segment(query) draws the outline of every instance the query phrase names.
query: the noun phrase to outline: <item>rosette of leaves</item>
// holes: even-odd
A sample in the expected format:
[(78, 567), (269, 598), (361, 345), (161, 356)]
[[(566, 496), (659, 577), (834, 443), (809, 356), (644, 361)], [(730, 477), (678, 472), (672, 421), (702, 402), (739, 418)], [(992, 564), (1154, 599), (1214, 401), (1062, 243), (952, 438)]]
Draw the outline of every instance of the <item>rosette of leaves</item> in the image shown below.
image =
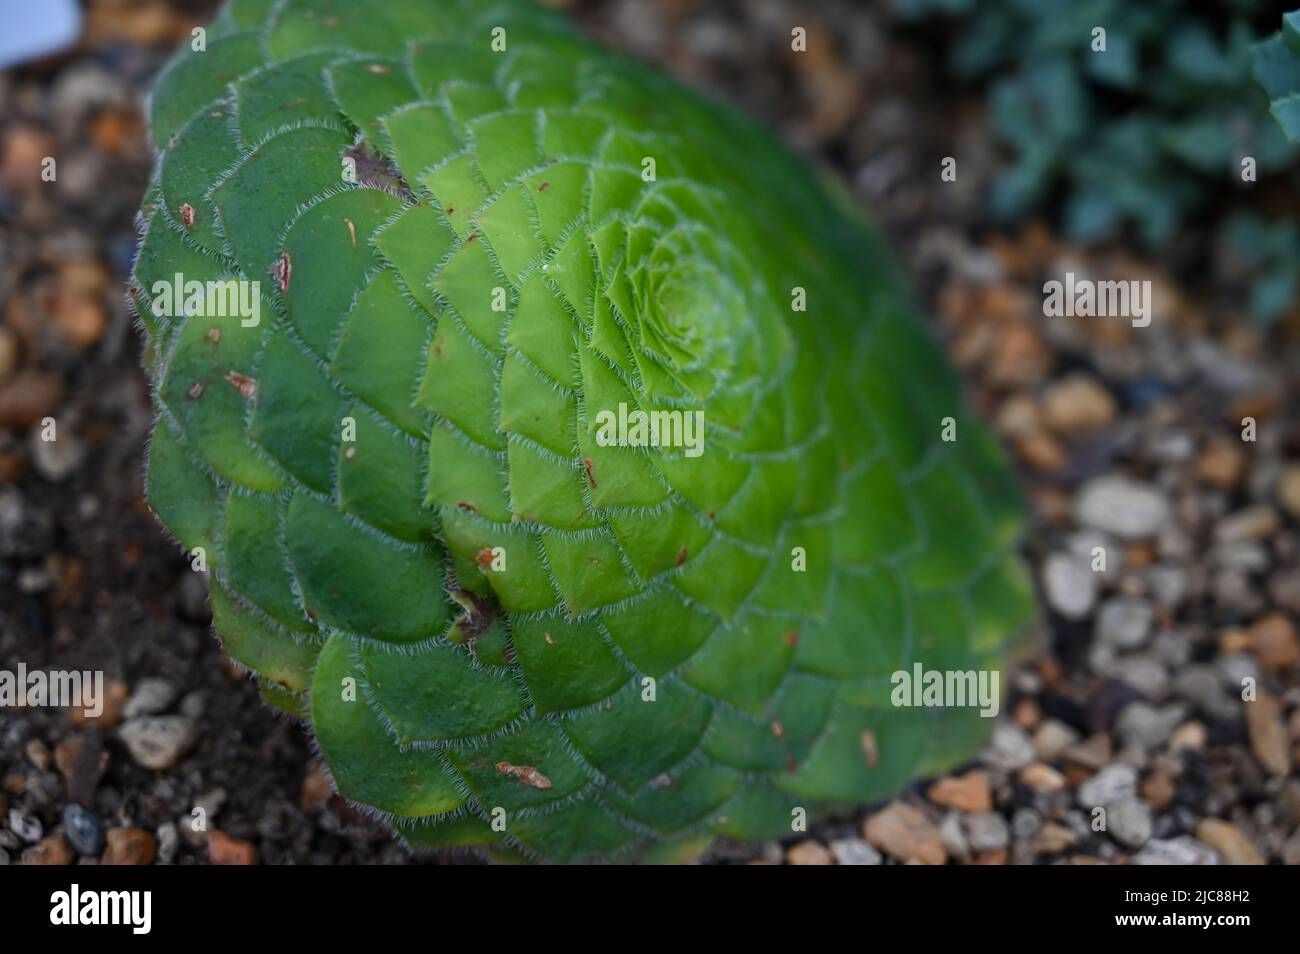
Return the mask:
[[(485, 846), (501, 855), (553, 860), (692, 858), (717, 834), (754, 839), (787, 833), (801, 817), (874, 799), (970, 756), (990, 725), (973, 708), (903, 709), (890, 704), (893, 671), (999, 669), (1033, 617), (1032, 594), (1016, 550), (1022, 503), (998, 448), (962, 402), (955, 378), (924, 330), (888, 252), (843, 198), (750, 121), (578, 36), (563, 18), (524, 2), (235, 0), (208, 31), (204, 51), (184, 50), (164, 72), (150, 105), (158, 156), (133, 283), (159, 415), (148, 463), (148, 501), (185, 547), (210, 565), (214, 627), (231, 656), (255, 674), (269, 700), (306, 721), (342, 795), (381, 814), (412, 846)], [(704, 451), (600, 441), (597, 419), (619, 409), (704, 414)], [(261, 281), (261, 322), (212, 315), (210, 294), (167, 318), (150, 309), (150, 290), (180, 274), (189, 282)]]
[[(933, 14), (955, 14), (954, 37), (947, 53), (951, 70), (962, 79), (988, 78), (993, 122), (1015, 156), (1012, 167), (994, 183), (990, 200), (993, 212), (1009, 220), (1054, 203), (1059, 193), (1064, 228), (1071, 237), (1087, 241), (1109, 238), (1128, 224), (1149, 244), (1164, 243), (1212, 196), (1240, 181), (1240, 160), (1252, 156), (1260, 176), (1290, 166), (1298, 153), (1269, 117), (1268, 102), (1252, 79), (1252, 46), (1273, 24), (1274, 6), (1262, 0), (1236, 0), (1193, 5), (1174, 0), (894, 0), (905, 19)], [(1105, 51), (1093, 50), (1096, 28), (1105, 29)]]

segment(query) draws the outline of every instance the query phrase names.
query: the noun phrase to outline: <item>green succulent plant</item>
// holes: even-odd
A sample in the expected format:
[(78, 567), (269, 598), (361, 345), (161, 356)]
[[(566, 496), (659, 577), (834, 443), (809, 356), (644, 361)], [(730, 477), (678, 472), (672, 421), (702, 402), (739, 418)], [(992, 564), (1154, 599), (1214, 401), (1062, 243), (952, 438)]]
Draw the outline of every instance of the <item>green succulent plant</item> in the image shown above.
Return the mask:
[[(944, 53), (954, 81), (987, 80), (991, 119), (1014, 156), (1011, 166), (993, 182), (988, 203), (991, 214), (1009, 222), (1035, 212), (1059, 211), (1064, 233), (1082, 242), (1111, 239), (1128, 225), (1149, 245), (1165, 243), (1239, 181), (1241, 159), (1252, 156), (1259, 175), (1289, 171), (1295, 176), (1298, 70), (1283, 37), (1294, 44), (1295, 14), (1290, 14), (1282, 35), (1255, 43), (1273, 24), (1276, 5), (1264, 0), (1218, 0), (1191, 8), (1179, 0), (894, 0), (893, 7), (905, 21), (946, 14), (957, 26)], [(1271, 324), (1293, 306), (1300, 253), (1294, 242), (1295, 223), (1235, 211), (1219, 220), (1228, 243), (1252, 236), (1258, 243), (1239, 249), (1249, 268), (1251, 314), (1261, 323)], [(1105, 29), (1106, 50), (1093, 50), (1093, 29)]]
[[(989, 208), (997, 215), (1014, 220), (1034, 210), (1059, 208), (1065, 232), (1083, 241), (1107, 240), (1129, 224), (1150, 245), (1167, 241), (1239, 178), (1239, 161), (1247, 154), (1256, 160), (1260, 175), (1292, 167), (1298, 153), (1269, 118), (1268, 103), (1252, 79), (1252, 49), (1276, 7), (1267, 0), (1227, 0), (1191, 5), (1179, 0), (894, 0), (894, 9), (907, 20), (943, 13), (957, 18), (946, 60), (956, 80), (988, 79), (991, 120), (1015, 156), (1012, 165), (992, 186)], [(1105, 30), (1105, 51), (1094, 50), (1094, 29)]]
[[(413, 846), (486, 846), (500, 856), (559, 861), (691, 858), (717, 834), (754, 839), (791, 832), (792, 819), (876, 799), (970, 756), (991, 724), (972, 708), (896, 708), (890, 700), (893, 671), (999, 669), (1034, 616), (1033, 595), (1017, 553), (1023, 504), (998, 447), (962, 402), (957, 381), (921, 324), (893, 259), (845, 198), (750, 121), (578, 36), (563, 18), (525, 2), (234, 0), (207, 32), (204, 51), (186, 50), (164, 71), (150, 105), (159, 158), (142, 213), (145, 229), (131, 290), (143, 322), (158, 418), (148, 464), (148, 501), (188, 551), (209, 564), (214, 627), (232, 658), (254, 672), (271, 702), (306, 720), (342, 794), (377, 811)], [(623, 447), (600, 429), (640, 412), (663, 414), (658, 443), (631, 430)], [(250, 282), (259, 281), (260, 321), (215, 314)], [(167, 307), (166, 290), (178, 275), (198, 285)], [(700, 414), (704, 441), (687, 442)]]
[(1300, 142), (1300, 8), (1283, 15), (1282, 30), (1255, 47), (1254, 70), (1256, 78), (1271, 100), (1271, 112), (1291, 142)]

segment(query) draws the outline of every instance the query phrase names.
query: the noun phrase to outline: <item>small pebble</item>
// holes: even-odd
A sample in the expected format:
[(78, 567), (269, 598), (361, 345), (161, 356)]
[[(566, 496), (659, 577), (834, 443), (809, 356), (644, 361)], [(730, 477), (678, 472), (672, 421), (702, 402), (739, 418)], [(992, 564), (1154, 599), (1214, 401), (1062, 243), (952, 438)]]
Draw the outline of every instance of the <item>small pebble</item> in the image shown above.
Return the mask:
[(863, 828), (866, 840), (881, 851), (903, 862), (917, 861), (924, 864), (941, 865), (947, 861), (947, 853), (937, 830), (922, 811), (906, 803), (895, 800), (883, 810), (868, 818)]
[(1222, 608), (1238, 614), (1247, 614), (1259, 611), (1263, 606), (1263, 602), (1246, 571), (1239, 568), (1229, 567), (1223, 567), (1213, 576), (1210, 586), (1215, 602)]
[(1220, 676), (1212, 666), (1195, 664), (1186, 667), (1174, 675), (1173, 685), (1174, 693), (1190, 702), (1205, 715), (1224, 722), (1237, 722), (1241, 719), (1240, 702), (1225, 694)]
[(1075, 516), (1081, 524), (1106, 531), (1126, 540), (1135, 540), (1153, 537), (1168, 522), (1170, 508), (1167, 498), (1152, 486), (1121, 476), (1097, 477), (1083, 486), (1076, 497)]
[(215, 828), (210, 831), (208, 841), (209, 863), (216, 865), (251, 865), (256, 863), (256, 849), (249, 842), (235, 838)]
[(949, 811), (937, 826), (940, 838), (948, 855), (951, 859), (960, 863), (969, 860), (971, 852), (961, 822), (962, 817), (960, 813), (953, 811)]
[(1131, 863), (1139, 865), (1215, 865), (1220, 862), (1214, 850), (1189, 836), (1181, 836), (1176, 838), (1165, 840), (1152, 839), (1143, 848), (1131, 858)]
[(1098, 613), (1095, 634), (1101, 644), (1120, 650), (1131, 650), (1143, 646), (1149, 638), (1155, 618), (1154, 608), (1148, 603), (1134, 598), (1117, 597), (1104, 602)]
[(1277, 489), (1278, 501), (1291, 517), (1300, 520), (1300, 465), (1293, 464), (1287, 467), (1283, 472), (1278, 482)]
[(0, 387), (0, 426), (13, 427), (31, 427), (40, 423), (42, 419), (53, 414), (64, 396), (64, 386), (61, 378), (53, 374), (27, 368), (14, 375), (6, 385)]
[(1300, 831), (1296, 831), (1283, 845), (1281, 851), (1281, 860), (1284, 865), (1293, 866), (1300, 865)]
[(1194, 473), (1198, 479), (1220, 490), (1229, 491), (1236, 486), (1240, 480), (1246, 462), (1245, 457), (1238, 445), (1228, 441), (1217, 440), (1208, 444), (1201, 452), (1194, 463)]
[(1066, 786), (1066, 778), (1054, 768), (1042, 762), (1033, 762), (1022, 770), (1019, 776), (1019, 780), (1030, 789), (1041, 794), (1052, 794), (1062, 791)]
[(1170, 680), (1168, 671), (1162, 662), (1154, 655), (1128, 655), (1114, 660), (1106, 670), (1105, 674), (1120, 680), (1151, 700), (1162, 700), (1168, 695)]
[(29, 444), (30, 456), (36, 469), (45, 479), (56, 483), (65, 480), (78, 470), (86, 458), (86, 447), (67, 427), (57, 431), (57, 440), (44, 440), (40, 429), (33, 429)]
[(989, 743), (982, 754), (982, 761), (993, 768), (1009, 772), (1018, 770), (1031, 762), (1035, 754), (1033, 745), (1024, 731), (1009, 723), (998, 722), (992, 731)]
[(312, 761), (304, 775), (300, 791), (299, 804), (304, 812), (315, 813), (322, 810), (334, 793), (328, 770), (321, 761)]
[(1196, 840), (1215, 850), (1226, 864), (1239, 865), (1263, 865), (1265, 861), (1247, 835), (1237, 826), (1229, 822), (1215, 818), (1201, 819), (1196, 828)]
[(1054, 822), (1047, 822), (1033, 838), (1030, 843), (1033, 851), (1038, 854), (1056, 854), (1064, 851), (1074, 846), (1078, 840), (1078, 836), (1069, 828)]
[(1050, 555), (1044, 562), (1042, 576), (1045, 595), (1051, 608), (1067, 619), (1078, 620), (1086, 618), (1095, 605), (1098, 587), (1098, 574), (1092, 571), (1089, 563), (1081, 557), (1059, 552)]
[(1100, 770), (1111, 761), (1111, 746), (1109, 734), (1099, 732), (1080, 743), (1070, 747), (1061, 754), (1063, 758), (1074, 765), (1095, 771)]
[(974, 770), (961, 777), (945, 777), (932, 784), (927, 793), (928, 799), (935, 804), (968, 813), (987, 812), (992, 809), (992, 793), (987, 773), (978, 770)]
[(1146, 576), (1152, 595), (1160, 606), (1170, 609), (1177, 609), (1187, 597), (1189, 589), (1189, 576), (1181, 567), (1163, 566), (1151, 567)]
[(880, 865), (883, 861), (882, 855), (865, 840), (854, 838), (830, 841), (830, 850), (839, 865)]
[(1214, 660), (1214, 666), (1228, 695), (1240, 697), (1241, 689), (1249, 682), (1258, 683), (1260, 673), (1256, 658), (1246, 653), (1221, 654)]
[(139, 717), (125, 722), (119, 730), (119, 735), (127, 747), (133, 759), (141, 766), (156, 770), (163, 770), (173, 766), (187, 753), (197, 739), (197, 726), (193, 720), (179, 715)]
[(1277, 512), (1270, 506), (1258, 505), (1239, 512), (1219, 522), (1215, 529), (1215, 538), (1221, 543), (1236, 543), (1267, 538), (1276, 533), (1280, 523)]
[(1246, 637), (1261, 665), (1267, 668), (1288, 670), (1300, 663), (1300, 642), (1294, 625), (1288, 617), (1280, 613), (1271, 613), (1252, 624), (1246, 632)]
[[(785, 860), (792, 865), (831, 865), (834, 859), (831, 851), (817, 841), (809, 839), (798, 843), (792, 846), (786, 851)], [(212, 851), (212, 842), (210, 841), (208, 850)]]
[(1179, 727), (1171, 734), (1169, 747), (1171, 751), (1176, 752), (1184, 750), (1199, 751), (1205, 748), (1207, 737), (1205, 725), (1198, 721), (1191, 721)]
[(1008, 824), (1001, 814), (989, 811), (965, 816), (964, 827), (967, 841), (976, 852), (986, 852), (1004, 848), (1009, 844), (1010, 836)]
[(1300, 614), (1300, 569), (1280, 572), (1272, 577), (1269, 582), (1269, 595), (1280, 608), (1287, 610), (1294, 614)]
[(1291, 747), (1281, 710), (1276, 698), (1262, 694), (1253, 701), (1244, 703), (1246, 719), (1252, 750), (1262, 766), (1271, 774), (1285, 777), (1291, 769)]
[(0, 386), (6, 383), (12, 376), (18, 365), (20, 350), (20, 341), (17, 335), (7, 327), (0, 326)]
[(1159, 708), (1148, 703), (1139, 701), (1131, 703), (1123, 709), (1115, 723), (1115, 732), (1124, 744), (1136, 746), (1145, 751), (1150, 752), (1160, 748), (1167, 742), (1175, 728), (1185, 721), (1187, 711), (1184, 705), (1174, 704)]
[(207, 704), (207, 693), (202, 690), (196, 690), (184, 695), (178, 707), (181, 715), (197, 721), (205, 712)]
[(1150, 808), (1136, 796), (1121, 799), (1106, 808), (1107, 831), (1114, 839), (1130, 849), (1138, 849), (1152, 837), (1153, 819)]
[(177, 827), (173, 822), (165, 822), (155, 830), (155, 837), (157, 841), (157, 864), (171, 864), (176, 858), (179, 848), (179, 837)]
[(1093, 376), (1081, 373), (1072, 373), (1058, 380), (1048, 387), (1043, 399), (1044, 416), (1050, 426), (1065, 437), (1097, 430), (1109, 424), (1116, 416), (1117, 402), (1110, 392)]
[(1107, 807), (1121, 800), (1136, 795), (1137, 779), (1136, 771), (1130, 766), (1116, 763), (1105, 766), (1095, 775), (1080, 785), (1077, 794), (1077, 804), (1084, 809), (1090, 810), (1096, 807)]
[(157, 843), (153, 835), (143, 829), (122, 827), (108, 830), (106, 837), (106, 848), (100, 863), (107, 865), (150, 865), (156, 856)]
[(1080, 734), (1067, 724), (1055, 719), (1047, 719), (1038, 727), (1033, 739), (1033, 747), (1040, 758), (1051, 761), (1057, 759), (1066, 749), (1080, 742)]
[(29, 844), (34, 844), (41, 840), (44, 830), (42, 824), (38, 818), (15, 807), (10, 809), (8, 815), (9, 827), (20, 840)]
[(66, 836), (72, 847), (79, 855), (87, 857), (98, 857), (103, 850), (105, 841), (103, 826), (98, 816), (79, 805), (71, 803), (64, 807), (63, 818)]
[(71, 846), (68, 841), (63, 835), (55, 834), (43, 839), (37, 844), (27, 849), (22, 853), (21, 860), (24, 865), (47, 865), (64, 866), (72, 864), (74, 860), (74, 854)]
[(123, 709), (123, 716), (129, 720), (140, 716), (153, 715), (164, 712), (173, 702), (177, 694), (175, 686), (167, 680), (159, 678), (147, 678), (139, 681), (135, 686)]
[(1021, 840), (1031, 838), (1042, 828), (1043, 818), (1033, 809), (1027, 807), (1017, 808), (1013, 814), (1010, 825), (1011, 832), (1014, 838)]

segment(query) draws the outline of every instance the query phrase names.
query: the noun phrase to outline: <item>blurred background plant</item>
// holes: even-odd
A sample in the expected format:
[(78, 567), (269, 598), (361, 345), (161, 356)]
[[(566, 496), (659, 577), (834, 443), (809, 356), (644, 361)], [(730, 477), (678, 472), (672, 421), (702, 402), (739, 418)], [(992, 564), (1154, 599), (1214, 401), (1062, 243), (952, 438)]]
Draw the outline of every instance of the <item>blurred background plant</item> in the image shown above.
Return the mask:
[(1291, 141), (1300, 143), (1300, 8), (1283, 15), (1283, 29), (1256, 46), (1254, 52), (1254, 71), (1256, 78), (1272, 101), (1271, 112)]
[[(1035, 211), (1054, 213), (1065, 236), (1086, 243), (1106, 240), (1130, 231), (1147, 246), (1162, 246), (1193, 218), (1222, 216), (1224, 195), (1243, 189), (1243, 161), (1250, 156), (1256, 176), (1282, 175), (1297, 179), (1295, 160), (1300, 151), (1269, 114), (1275, 86), (1255, 82), (1256, 46), (1278, 27), (1283, 8), (1267, 0), (1217, 0), (1196, 5), (1167, 0), (894, 0), (894, 8), (904, 22), (950, 21), (942, 56), (947, 70), (958, 82), (986, 82), (991, 122), (1013, 158), (988, 191), (988, 209), (997, 222), (1012, 223)], [(1226, 221), (1226, 234), (1253, 275), (1252, 312), (1263, 323), (1277, 320), (1294, 297), (1300, 257), (1295, 221), (1236, 211)], [(1278, 38), (1267, 46), (1270, 84), (1295, 82), (1297, 68), (1280, 50)], [(1290, 123), (1300, 119), (1293, 104)]]

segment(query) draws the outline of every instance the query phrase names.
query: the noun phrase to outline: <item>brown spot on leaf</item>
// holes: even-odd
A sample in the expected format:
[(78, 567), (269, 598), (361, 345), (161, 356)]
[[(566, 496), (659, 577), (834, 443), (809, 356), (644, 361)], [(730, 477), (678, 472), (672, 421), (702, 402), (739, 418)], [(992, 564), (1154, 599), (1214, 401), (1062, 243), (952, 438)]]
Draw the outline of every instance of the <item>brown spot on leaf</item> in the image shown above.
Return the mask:
[(390, 72), (390, 68), (386, 64), (373, 63), (366, 66), (369, 72), (377, 74), (387, 74)]
[(479, 512), (477, 507), (472, 503), (465, 501), (458, 501), (456, 507), (475, 513)]
[(584, 458), (583, 465), (588, 482), (593, 489), (597, 487), (597, 482), (594, 476), (594, 469), (592, 460), (589, 458)]
[(356, 455), (357, 451), (356, 446), (350, 446), (345, 450), (344, 455), (345, 459), (350, 460), (354, 459)]
[(475, 561), (478, 566), (483, 569), (489, 569), (491, 565), (493, 557), (493, 552), (491, 547), (484, 547), (478, 551), (475, 557)]
[(207, 337), (213, 344), (217, 344), (220, 342), (222, 334), (220, 328), (216, 327), (208, 329)]
[(687, 548), (683, 545), (678, 552), (676, 557), (675, 566), (681, 566), (685, 562), (688, 556)]
[(864, 760), (868, 767), (873, 768), (877, 766), (879, 762), (879, 751), (876, 736), (873, 730), (865, 730), (860, 737), (860, 746)]
[(187, 392), (187, 397), (195, 400), (202, 396), (205, 390), (205, 383), (203, 379), (195, 380), (195, 382)]
[(352, 220), (345, 217), (344, 222), (346, 223), (350, 236), (352, 246), (355, 250), (357, 243), (355, 226)]
[(507, 761), (499, 761), (495, 766), (497, 771), (502, 775), (518, 779), (528, 785), (540, 789), (551, 789), (551, 781), (535, 767), (523, 765), (519, 766), (514, 765)]
[(784, 637), (784, 640), (788, 646), (793, 647), (797, 646), (799, 640), (799, 636), (798, 632), (793, 630), (787, 632)]
[(549, 645), (553, 646), (556, 644), (555, 641), (549, 632), (544, 634), (544, 641)]
[(549, 181), (545, 181), (539, 185), (538, 190), (539, 193), (547, 190), (550, 184)]
[(183, 226), (187, 229), (193, 228), (195, 223), (195, 211), (192, 205), (187, 203), (181, 205), (179, 209), (179, 213)]
[(771, 724), (771, 730), (774, 736), (778, 738), (782, 738), (784, 734), (784, 729), (782, 723), (778, 720), (773, 720)]
[(292, 267), (291, 259), (287, 251), (282, 251), (279, 258), (273, 265), (271, 269), (271, 274), (282, 294), (286, 293), (291, 281)]
[(226, 374), (226, 380), (235, 387), (244, 399), (250, 399), (256, 394), (256, 384), (253, 378), (236, 371), (232, 370)]

